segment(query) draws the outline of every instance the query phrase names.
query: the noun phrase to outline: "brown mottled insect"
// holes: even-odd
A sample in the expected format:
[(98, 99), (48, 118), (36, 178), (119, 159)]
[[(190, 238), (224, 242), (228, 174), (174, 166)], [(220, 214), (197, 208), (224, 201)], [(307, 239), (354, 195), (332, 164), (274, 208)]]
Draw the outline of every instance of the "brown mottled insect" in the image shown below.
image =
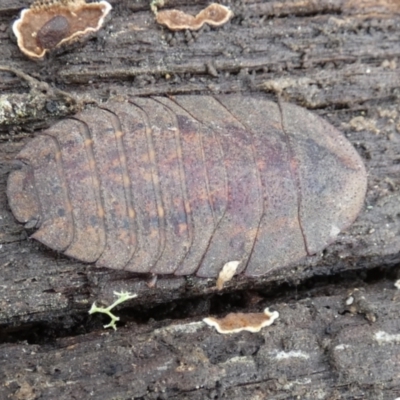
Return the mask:
[(40, 228), (31, 236), (52, 248), (76, 259), (99, 266), (132, 271), (182, 275), (195, 274), (201, 277), (216, 277), (227, 260), (240, 260), (237, 273), (258, 276), (293, 263), (322, 250), (353, 222), (362, 207), (366, 190), (366, 172), (359, 155), (343, 135), (323, 119), (299, 107), (285, 103), (278, 105), (263, 98), (232, 95), (219, 97), (189, 96), (138, 98), (124, 102), (109, 102), (58, 123), (29, 142), (16, 158), (22, 162), (21, 168), (11, 173), (8, 184), (8, 199), (13, 212), (18, 221)]

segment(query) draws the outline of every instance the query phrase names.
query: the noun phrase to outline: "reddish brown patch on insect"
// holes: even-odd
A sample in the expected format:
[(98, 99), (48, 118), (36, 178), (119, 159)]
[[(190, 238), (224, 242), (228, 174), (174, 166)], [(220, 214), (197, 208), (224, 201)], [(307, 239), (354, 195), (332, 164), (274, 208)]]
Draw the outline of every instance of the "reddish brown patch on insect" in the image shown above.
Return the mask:
[(295, 263), (303, 258), (321, 251), (352, 223), (362, 208), (366, 189), (366, 171), (357, 152), (340, 132), (321, 118), (299, 107), (285, 103), (278, 105), (263, 98), (232, 95), (215, 98), (207, 96), (189, 96), (138, 98), (125, 102), (108, 102), (100, 108), (89, 109), (46, 130), (23, 149), (17, 158), (22, 161), (21, 169), (9, 176), (8, 197), (13, 213), (19, 221), (38, 228), (33, 237), (49, 246), (72, 257), (106, 267), (144, 273), (185, 275), (194, 274), (203, 277), (217, 277), (227, 262), (234, 259), (236, 270), (220, 275), (220, 284), (241, 272), (249, 276), (259, 276)]

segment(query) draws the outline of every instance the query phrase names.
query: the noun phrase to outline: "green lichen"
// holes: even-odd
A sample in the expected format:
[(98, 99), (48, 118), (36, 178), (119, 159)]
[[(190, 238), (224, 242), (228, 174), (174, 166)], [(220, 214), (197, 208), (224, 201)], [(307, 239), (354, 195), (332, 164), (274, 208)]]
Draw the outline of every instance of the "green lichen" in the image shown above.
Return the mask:
[(165, 1), (163, 0), (152, 0), (150, 3), (150, 8), (154, 15), (157, 15), (158, 9), (159, 7), (163, 7), (165, 3)]
[(137, 295), (136, 294), (132, 294), (128, 292), (114, 292), (114, 295), (117, 296), (117, 300), (112, 304), (106, 308), (102, 307), (97, 307), (95, 303), (93, 303), (89, 311), (89, 314), (99, 313), (103, 313), (107, 315), (111, 318), (111, 322), (109, 324), (105, 325), (104, 324), (104, 328), (111, 328), (111, 327), (115, 330), (117, 329), (116, 324), (116, 322), (120, 320), (120, 318), (111, 313), (111, 310), (118, 305), (126, 301), (137, 297)]

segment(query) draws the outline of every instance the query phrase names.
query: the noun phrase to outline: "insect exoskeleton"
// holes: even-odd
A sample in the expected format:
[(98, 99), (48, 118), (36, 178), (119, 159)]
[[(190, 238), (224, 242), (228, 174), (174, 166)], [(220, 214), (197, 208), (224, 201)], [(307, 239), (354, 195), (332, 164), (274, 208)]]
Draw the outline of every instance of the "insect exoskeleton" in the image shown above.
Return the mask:
[(22, 168), (11, 173), (8, 184), (8, 199), (17, 220), (30, 226), (34, 220), (38, 229), (31, 237), (71, 257), (100, 266), (144, 273), (185, 275), (196, 274), (201, 277), (216, 277), (227, 262), (235, 260), (233, 273), (259, 276), (294, 263), (323, 249), (335, 240), (340, 231), (350, 226), (362, 208), (366, 190), (366, 172), (360, 156), (343, 134), (323, 119), (304, 109), (288, 103), (276, 104), (260, 96), (225, 95), (216, 97), (201, 95), (184, 95), (172, 97), (133, 98), (128, 101), (110, 101), (59, 122), (33, 139), (16, 157), (22, 161)]

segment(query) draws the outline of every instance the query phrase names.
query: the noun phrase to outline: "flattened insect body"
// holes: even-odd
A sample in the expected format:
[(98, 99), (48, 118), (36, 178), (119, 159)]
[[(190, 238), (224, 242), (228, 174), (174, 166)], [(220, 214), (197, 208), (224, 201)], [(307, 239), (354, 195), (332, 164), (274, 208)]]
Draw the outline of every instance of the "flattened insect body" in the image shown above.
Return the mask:
[(100, 266), (143, 273), (187, 275), (194, 274), (203, 277), (216, 277), (228, 260), (238, 260), (238, 273), (256, 276), (287, 266), (322, 250), (353, 222), (362, 207), (366, 189), (366, 172), (360, 157), (344, 136), (324, 120), (299, 107), (285, 103), (278, 105), (262, 98), (232, 95), (219, 97), (191, 96), (137, 98), (124, 102), (109, 102), (58, 123), (32, 140), (17, 157), (22, 163), (22, 168), (11, 173), (7, 189), (10, 206), (16, 218), (21, 222), (40, 227), (32, 236), (50, 247), (71, 257)]

